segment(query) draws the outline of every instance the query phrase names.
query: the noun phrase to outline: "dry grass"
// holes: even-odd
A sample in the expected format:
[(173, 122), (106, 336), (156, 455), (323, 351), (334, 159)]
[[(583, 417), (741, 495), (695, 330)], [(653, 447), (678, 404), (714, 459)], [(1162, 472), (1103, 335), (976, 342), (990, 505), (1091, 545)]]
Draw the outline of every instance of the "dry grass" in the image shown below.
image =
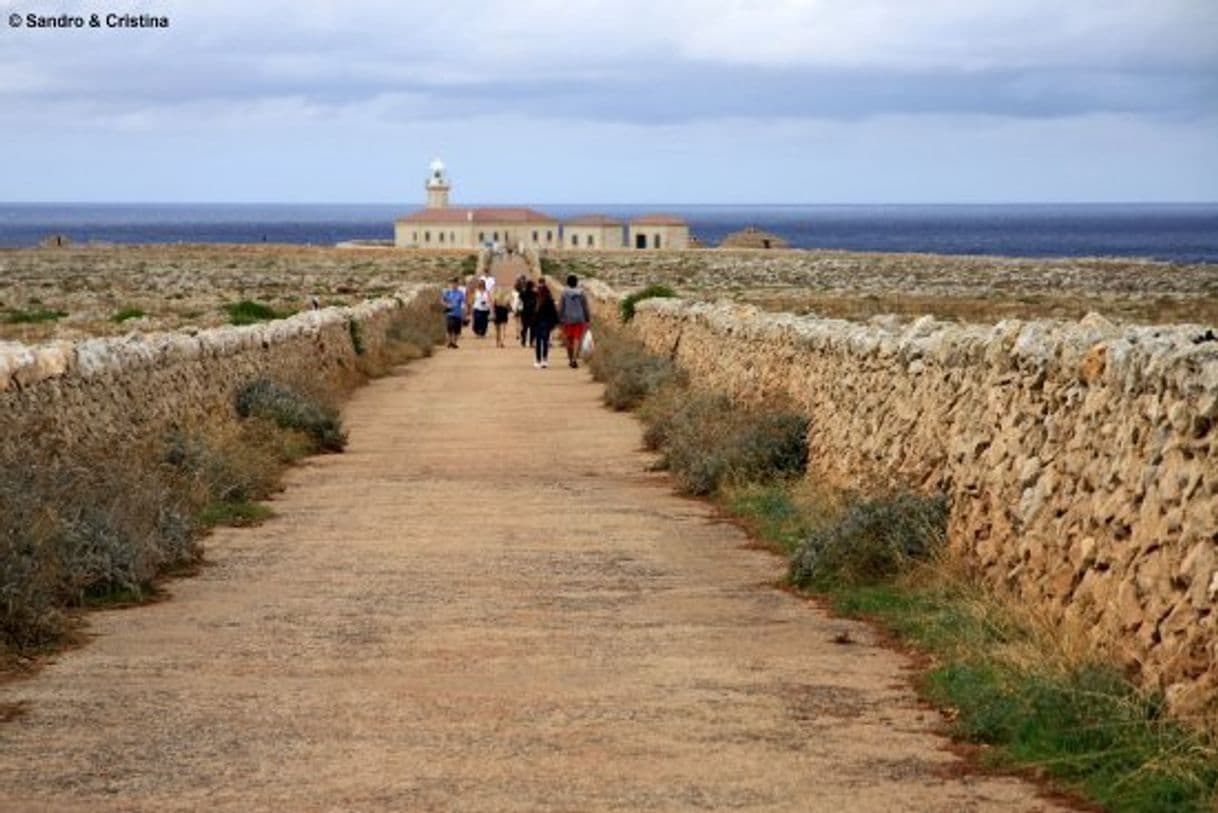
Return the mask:
[(1004, 318), (1078, 318), (1093, 310), (1115, 320), (1139, 322), (1179, 322), (1218, 323), (1218, 264), (1180, 264), (1132, 259), (1046, 258), (1032, 259), (827, 251), (703, 250), (641, 254), (628, 252), (582, 252), (580, 257), (560, 257), (561, 270), (598, 278), (625, 292), (660, 283), (677, 286), (683, 295), (695, 299), (732, 299), (769, 309), (859, 319), (889, 312), (913, 317), (929, 313), (950, 320), (991, 322)]
[[(246, 300), (259, 302), (279, 313), (291, 313), (310, 307), (310, 297), (316, 295), (324, 305), (344, 305), (391, 294), (407, 282), (439, 282), (456, 274), (468, 252), (452, 253), (276, 246), (200, 245), (153, 245), (55, 249), (0, 249), (0, 339), (29, 343), (160, 329), (203, 328), (229, 324), (230, 316), (224, 307)], [(37, 314), (63, 314), (55, 318), (33, 319)]]

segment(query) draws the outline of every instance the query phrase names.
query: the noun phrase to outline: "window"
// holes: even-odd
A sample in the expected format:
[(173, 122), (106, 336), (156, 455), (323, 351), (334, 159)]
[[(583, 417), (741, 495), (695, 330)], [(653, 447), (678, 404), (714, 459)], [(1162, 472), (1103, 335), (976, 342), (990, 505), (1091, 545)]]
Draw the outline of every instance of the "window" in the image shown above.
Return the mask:
[(572, 234), (571, 239), (571, 244), (574, 246), (578, 246), (579, 243), (578, 234)]
[(445, 234), (441, 231), (438, 235), (438, 239), (441, 243), (445, 242)]
[(494, 242), (498, 242), (499, 240), (499, 234), (497, 231), (493, 233), (493, 238)]
[(484, 232), (480, 232), (478, 236), (478, 239), (480, 243), (484, 243), (485, 241), (485, 234)]
[(450, 231), (449, 236), (450, 242), (454, 242), (455, 244), (455, 233)]
[(547, 243), (552, 242), (552, 231), (548, 230), (546, 233), (546, 241)]
[(662, 247), (661, 234), (655, 234), (653, 242), (653, 246), (655, 249), (659, 249)]
[(418, 232), (416, 231), (412, 233), (412, 242), (417, 243), (418, 241)]
[(430, 232), (425, 230), (424, 235), (424, 241), (426, 242), (430, 242)]
[(535, 243), (539, 242), (539, 233), (536, 229), (532, 233), (532, 241)]
[(595, 245), (594, 236), (590, 234), (587, 238), (586, 243), (588, 247), (592, 247)]

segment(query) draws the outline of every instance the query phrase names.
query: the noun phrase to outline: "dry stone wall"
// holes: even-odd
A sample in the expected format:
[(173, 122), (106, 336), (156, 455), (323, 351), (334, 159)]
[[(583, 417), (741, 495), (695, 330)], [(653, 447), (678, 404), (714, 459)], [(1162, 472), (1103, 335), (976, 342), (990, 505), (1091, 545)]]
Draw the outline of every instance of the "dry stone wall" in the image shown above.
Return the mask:
[(877, 319), (867, 324), (761, 312), (753, 308), (653, 300), (639, 304), (634, 329), (653, 350), (672, 354), (698, 384), (750, 400), (789, 398), (810, 416), (811, 477), (841, 488), (872, 491), (911, 489), (946, 493), (951, 499), (950, 539), (987, 581), (1008, 590), (1050, 622), (1118, 658), (1147, 684), (1162, 687), (1176, 711), (1213, 711), (1218, 700), (1218, 447), (1213, 424), (1218, 420), (1218, 341), (1203, 327), (1118, 327), (1094, 314), (1078, 322), (1007, 321), (991, 326), (963, 326), (924, 318), (907, 327)]
[(32, 347), (0, 342), (0, 443), (21, 450), (31, 461), (70, 456), (79, 448), (95, 448), (172, 425), (234, 413), (235, 390), (255, 377), (266, 376), (291, 381), (311, 381), (333, 385), (356, 376), (357, 340), (363, 353), (377, 354), (391, 324), (409, 313), (426, 311), (438, 293), (433, 286), (417, 285), (401, 289), (395, 296), (369, 301), (356, 306), (310, 311), (285, 319), (243, 327), (226, 327), (188, 333), (133, 334), (124, 338), (102, 338)]

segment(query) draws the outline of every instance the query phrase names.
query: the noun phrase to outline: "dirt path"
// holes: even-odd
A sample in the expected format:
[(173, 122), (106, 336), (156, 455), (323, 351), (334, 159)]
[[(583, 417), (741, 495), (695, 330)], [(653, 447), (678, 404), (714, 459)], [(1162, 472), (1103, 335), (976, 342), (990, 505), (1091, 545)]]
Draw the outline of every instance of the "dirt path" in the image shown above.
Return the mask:
[[(556, 810), (1027, 811), (1052, 809), (1020, 780), (959, 776), (959, 762), (929, 730), (937, 716), (918, 708), (903, 675), (906, 659), (876, 645), (865, 626), (825, 618), (806, 603), (771, 587), (782, 567), (778, 558), (744, 548), (745, 538), (701, 503), (672, 496), (663, 476), (647, 473), (635, 421), (599, 407), (599, 391), (582, 370), (533, 370), (524, 351), (472, 340), (359, 391), (347, 409), (352, 446), (342, 455), (315, 459), (291, 474), (287, 491), (273, 505), (281, 516), (259, 529), (223, 531), (208, 542), (211, 564), (199, 577), (173, 583), (170, 602), (92, 616), (93, 642), (63, 656), (33, 679), (0, 687), (0, 701), (29, 701), (29, 713), (0, 727), (0, 808), (7, 810), (196, 810), (267, 811)], [(845, 627), (859, 644), (841, 647), (830, 640)]]

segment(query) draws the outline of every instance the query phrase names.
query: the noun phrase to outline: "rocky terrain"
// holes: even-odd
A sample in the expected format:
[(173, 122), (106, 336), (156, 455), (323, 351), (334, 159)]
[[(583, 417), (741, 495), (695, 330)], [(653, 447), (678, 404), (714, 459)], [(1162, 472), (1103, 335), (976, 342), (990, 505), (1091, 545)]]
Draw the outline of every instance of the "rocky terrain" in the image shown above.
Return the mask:
[(419, 253), (366, 249), (337, 249), (293, 246), (171, 245), (0, 250), (0, 340), (30, 343), (162, 330), (213, 327), (230, 321), (224, 307), (246, 299), (265, 304), (283, 315), (306, 309), (315, 295), (324, 306), (352, 304), (392, 293), (407, 282), (435, 282), (455, 274), (467, 253)]
[(657, 282), (671, 284), (684, 296), (699, 299), (727, 298), (775, 310), (848, 318), (864, 318), (888, 312), (914, 317), (929, 313), (953, 321), (993, 322), (1003, 318), (1080, 318), (1093, 310), (1121, 322), (1183, 322), (1218, 323), (1218, 264), (1178, 264), (1132, 259), (1058, 258), (1047, 259), (812, 251), (702, 250), (658, 253), (618, 252), (555, 256), (561, 268), (601, 279), (622, 291)]

